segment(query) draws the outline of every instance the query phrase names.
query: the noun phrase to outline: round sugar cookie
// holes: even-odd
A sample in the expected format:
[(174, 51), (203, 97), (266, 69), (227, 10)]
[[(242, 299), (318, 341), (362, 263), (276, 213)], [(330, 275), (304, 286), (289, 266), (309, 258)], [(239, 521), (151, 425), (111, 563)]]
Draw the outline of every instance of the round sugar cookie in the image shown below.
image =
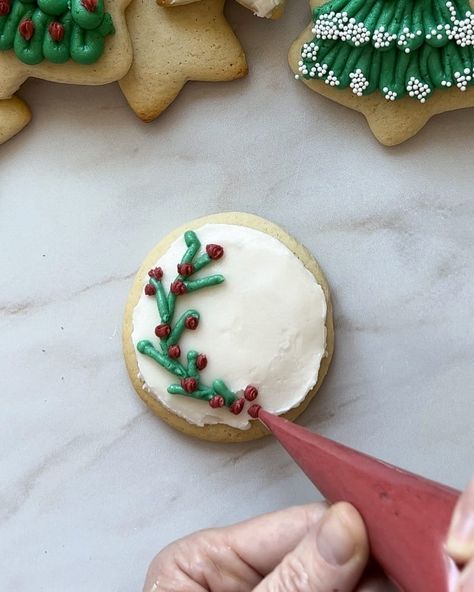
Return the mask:
[(257, 439), (269, 433), (257, 419), (251, 419), (252, 407), (257, 404), (292, 421), (302, 413), (318, 390), (329, 368), (334, 346), (332, 309), (328, 285), (317, 262), (305, 248), (278, 226), (262, 218), (247, 213), (224, 213), (193, 220), (170, 233), (147, 256), (136, 276), (126, 306), (123, 334), (124, 355), (129, 376), (138, 395), (164, 421), (181, 432), (209, 441), (238, 442)]

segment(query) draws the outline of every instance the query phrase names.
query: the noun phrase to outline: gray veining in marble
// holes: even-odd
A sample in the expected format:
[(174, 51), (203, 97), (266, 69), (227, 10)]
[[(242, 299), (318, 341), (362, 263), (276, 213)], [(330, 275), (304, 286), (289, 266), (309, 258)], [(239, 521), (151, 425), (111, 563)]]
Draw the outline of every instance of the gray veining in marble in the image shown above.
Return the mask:
[(30, 127), (0, 150), (0, 360), (2, 380), (0, 422), (0, 588), (6, 592), (126, 592), (140, 590), (146, 566), (153, 553), (169, 541), (195, 529), (239, 520), (255, 513), (315, 499), (316, 492), (273, 441), (223, 447), (189, 440), (162, 424), (145, 409), (130, 387), (122, 361), (120, 336), (123, 308), (133, 275), (146, 252), (170, 229), (193, 217), (224, 210), (249, 210), (283, 225), (317, 255), (333, 288), (337, 339), (334, 364), (323, 390), (300, 421), (312, 429), (395, 463), (461, 489), (473, 472), (474, 294), (474, 197), (472, 187), (474, 120), (472, 111), (449, 113), (432, 121), (416, 138), (397, 148), (386, 149), (373, 140), (361, 116), (318, 97), (293, 80), (286, 64), (286, 49), (308, 20), (306, 0), (295, 0), (279, 23), (259, 20), (234, 3), (227, 10), (247, 52), (251, 68), (248, 79), (226, 84), (190, 84), (174, 104), (154, 125), (143, 125), (130, 113), (116, 85), (99, 88), (79, 88), (29, 81), (21, 94), (32, 104), (35, 118)]

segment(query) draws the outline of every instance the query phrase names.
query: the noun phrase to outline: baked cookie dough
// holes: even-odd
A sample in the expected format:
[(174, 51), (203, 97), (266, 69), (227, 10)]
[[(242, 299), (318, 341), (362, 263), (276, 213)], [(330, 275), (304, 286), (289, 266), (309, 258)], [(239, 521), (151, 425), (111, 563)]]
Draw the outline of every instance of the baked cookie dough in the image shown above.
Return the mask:
[(474, 106), (474, 17), (468, 0), (331, 0), (311, 0), (313, 21), (293, 44), (289, 53), (289, 63), (296, 76), (314, 91), (332, 100), (362, 113), (366, 118), (373, 133), (381, 143), (389, 146), (399, 144), (416, 134), (434, 115), (444, 112)]
[(150, 122), (160, 115), (173, 101), (188, 81), (198, 81), (209, 82), (228, 81), (240, 78), (247, 74), (247, 64), (244, 52), (224, 15), (224, 0), (202, 0), (186, 6), (179, 6), (168, 8), (158, 5), (155, 0), (134, 0), (126, 13), (128, 27), (132, 40), (134, 57), (130, 70), (120, 81), (120, 87), (133, 111), (143, 121)]
[(31, 77), (61, 83), (88, 85), (101, 85), (120, 80), (123, 93), (137, 116), (146, 121), (154, 119), (173, 101), (188, 80), (227, 81), (244, 76), (248, 70), (243, 50), (223, 14), (224, 0), (203, 0), (191, 6), (168, 9), (158, 5), (155, 0), (0, 0), (0, 144), (17, 134), (31, 120), (31, 114), (26, 104), (15, 95), (25, 80)]
[(170, 233), (147, 256), (135, 279), (127, 302), (123, 333), (124, 356), (129, 375), (137, 393), (158, 416), (173, 427), (185, 433), (205, 440), (227, 442), (253, 440), (266, 435), (267, 431), (259, 421), (252, 418), (256, 403), (269, 411), (293, 420), (304, 410), (319, 388), (329, 368), (334, 342), (331, 300), (327, 283), (317, 262), (305, 248), (278, 226), (257, 216), (243, 213), (224, 213), (194, 220)]

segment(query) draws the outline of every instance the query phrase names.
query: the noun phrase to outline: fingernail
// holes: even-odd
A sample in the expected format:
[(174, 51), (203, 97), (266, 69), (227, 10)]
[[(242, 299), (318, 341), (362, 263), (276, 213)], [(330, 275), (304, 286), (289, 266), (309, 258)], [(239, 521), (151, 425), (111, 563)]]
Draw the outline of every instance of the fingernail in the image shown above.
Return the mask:
[(342, 566), (348, 562), (353, 556), (355, 552), (355, 543), (351, 532), (341, 520), (336, 510), (330, 509), (322, 520), (321, 525), (317, 534), (317, 546), (320, 554), (329, 564)]
[(474, 537), (474, 481), (473, 479), (461, 496), (455, 509), (451, 523), (450, 529), (448, 535), (448, 547), (453, 547), (457, 548), (471, 544)]
[(458, 584), (457, 590), (460, 592), (472, 592), (474, 589), (474, 562), (471, 562), (464, 570), (461, 574)]

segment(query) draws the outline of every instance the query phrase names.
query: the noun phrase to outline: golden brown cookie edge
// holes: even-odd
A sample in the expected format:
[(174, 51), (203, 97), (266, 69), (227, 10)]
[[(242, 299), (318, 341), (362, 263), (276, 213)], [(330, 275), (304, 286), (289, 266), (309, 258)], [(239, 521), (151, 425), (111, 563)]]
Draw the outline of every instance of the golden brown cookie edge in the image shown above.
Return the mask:
[[(330, 86), (319, 80), (309, 80), (301, 78), (302, 82), (313, 91), (343, 106), (359, 112), (365, 117), (372, 132), (378, 141), (385, 146), (394, 146), (403, 143), (418, 133), (432, 117), (438, 114), (455, 110), (474, 107), (474, 88), (472, 87), (462, 93), (456, 88), (439, 90), (424, 104), (417, 103), (414, 99), (406, 96), (394, 102), (387, 101), (378, 91), (369, 95), (358, 97), (349, 89), (338, 89)], [(298, 75), (298, 63), (301, 58), (300, 54), (303, 44), (313, 38), (312, 30), (312, 22), (291, 45), (288, 55), (289, 64), (292, 71)], [(311, 3), (314, 8), (324, 2), (319, 1)]]

